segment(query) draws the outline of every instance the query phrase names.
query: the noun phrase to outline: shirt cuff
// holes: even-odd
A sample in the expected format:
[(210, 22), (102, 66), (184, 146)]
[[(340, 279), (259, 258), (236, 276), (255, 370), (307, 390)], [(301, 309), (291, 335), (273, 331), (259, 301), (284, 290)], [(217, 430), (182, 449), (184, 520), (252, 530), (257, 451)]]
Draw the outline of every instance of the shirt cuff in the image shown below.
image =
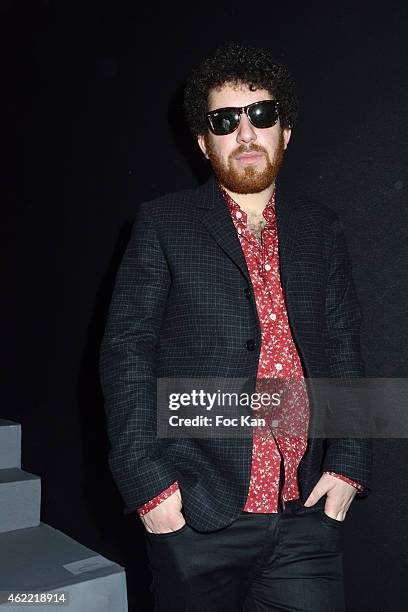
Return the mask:
[(350, 484), (356, 488), (362, 491), (366, 490), (365, 489), (364, 485), (359, 484), (348, 478), (335, 472), (327, 471), (323, 472), (339, 478), (344, 481)]
[(177, 481), (171, 485), (151, 500), (147, 502), (142, 506), (136, 509), (140, 516), (145, 514), (157, 506), (166, 499), (172, 494), (179, 489), (178, 481)]

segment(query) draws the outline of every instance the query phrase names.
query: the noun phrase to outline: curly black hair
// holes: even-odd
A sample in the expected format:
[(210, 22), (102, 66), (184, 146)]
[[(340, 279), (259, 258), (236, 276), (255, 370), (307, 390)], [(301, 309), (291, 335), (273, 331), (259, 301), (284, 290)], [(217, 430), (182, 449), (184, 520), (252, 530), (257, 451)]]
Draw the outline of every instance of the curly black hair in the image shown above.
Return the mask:
[(298, 111), (298, 102), (295, 90), (295, 85), (286, 65), (275, 60), (268, 49), (241, 45), (235, 42), (228, 42), (216, 50), (212, 56), (205, 59), (198, 67), (193, 69), (185, 87), (183, 105), (187, 123), (194, 137), (207, 133), (206, 114), (208, 110), (208, 101), (210, 91), (227, 83), (244, 84), (253, 90), (266, 88), (273, 97), (279, 101), (281, 127), (292, 127), (297, 117)]

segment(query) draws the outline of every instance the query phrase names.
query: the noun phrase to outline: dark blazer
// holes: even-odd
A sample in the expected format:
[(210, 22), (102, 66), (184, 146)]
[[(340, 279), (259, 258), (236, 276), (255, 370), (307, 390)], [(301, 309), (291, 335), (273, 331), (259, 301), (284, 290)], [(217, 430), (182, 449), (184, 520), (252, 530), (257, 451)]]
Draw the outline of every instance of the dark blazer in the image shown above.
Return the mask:
[[(163, 439), (156, 436), (156, 377), (256, 377), (261, 346), (261, 330), (253, 295), (253, 288), (241, 246), (227, 206), (212, 175), (205, 184), (197, 188), (169, 194), (140, 205), (125, 254), (118, 271), (100, 353), (100, 371), (111, 448), (109, 462), (114, 479), (126, 505), (125, 514), (135, 510), (174, 482), (179, 481), (186, 521), (198, 530), (211, 531), (230, 524), (243, 510), (249, 486), (252, 442), (250, 437), (198, 439), (191, 438)], [(291, 328), (307, 378), (360, 377), (364, 372), (359, 347), (360, 313), (352, 280), (343, 231), (336, 215), (328, 208), (300, 199), (290, 201), (278, 184), (276, 201), (281, 279)], [(305, 501), (324, 470), (336, 471), (370, 488), (371, 440), (359, 438), (312, 438), (297, 470), (301, 500)], [(313, 511), (324, 505), (325, 495), (314, 507), (300, 508), (301, 512)], [(368, 494), (357, 492), (357, 499)]]

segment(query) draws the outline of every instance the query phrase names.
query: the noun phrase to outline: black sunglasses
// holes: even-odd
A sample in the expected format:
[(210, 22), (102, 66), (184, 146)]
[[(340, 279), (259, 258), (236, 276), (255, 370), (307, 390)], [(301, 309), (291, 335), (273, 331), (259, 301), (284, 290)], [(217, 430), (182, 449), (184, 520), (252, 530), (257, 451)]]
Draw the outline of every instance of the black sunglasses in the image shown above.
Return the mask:
[(274, 100), (265, 100), (256, 102), (243, 107), (228, 107), (216, 109), (207, 113), (206, 116), (208, 127), (215, 135), (225, 135), (230, 134), (238, 128), (242, 112), (244, 112), (253, 126), (257, 128), (269, 128), (276, 124), (279, 118), (278, 111), (278, 101)]

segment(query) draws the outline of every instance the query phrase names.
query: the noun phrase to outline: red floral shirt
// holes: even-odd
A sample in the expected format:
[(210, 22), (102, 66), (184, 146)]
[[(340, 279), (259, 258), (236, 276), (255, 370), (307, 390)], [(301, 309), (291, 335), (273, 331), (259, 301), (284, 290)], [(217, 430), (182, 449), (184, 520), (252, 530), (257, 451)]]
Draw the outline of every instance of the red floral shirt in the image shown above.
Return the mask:
[[(274, 192), (263, 212), (266, 223), (263, 229), (261, 242), (247, 226), (247, 215), (225, 190), (221, 188), (239, 238), (253, 286), (256, 306), (261, 327), (262, 338), (257, 377), (257, 392), (267, 391), (271, 395), (277, 382), (282, 380), (281, 407), (290, 405), (290, 410), (267, 410), (261, 407), (253, 416), (264, 418), (266, 425), (254, 426), (250, 483), (244, 511), (258, 513), (278, 512), (278, 503), (281, 461), (283, 456), (284, 484), (281, 493), (282, 505), (286, 501), (300, 498), (297, 483), (297, 469), (306, 449), (309, 418), (309, 405), (300, 358), (292, 337), (280, 280), (278, 246), (278, 239)], [(159, 504), (178, 489), (177, 481), (157, 496), (138, 509), (138, 514), (143, 515)], [(363, 486), (336, 472), (324, 472), (342, 479), (360, 490), (364, 490)], [(286, 433), (279, 436), (279, 431)]]

